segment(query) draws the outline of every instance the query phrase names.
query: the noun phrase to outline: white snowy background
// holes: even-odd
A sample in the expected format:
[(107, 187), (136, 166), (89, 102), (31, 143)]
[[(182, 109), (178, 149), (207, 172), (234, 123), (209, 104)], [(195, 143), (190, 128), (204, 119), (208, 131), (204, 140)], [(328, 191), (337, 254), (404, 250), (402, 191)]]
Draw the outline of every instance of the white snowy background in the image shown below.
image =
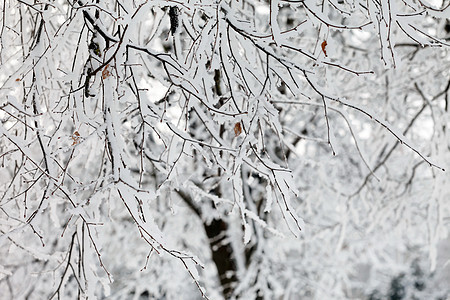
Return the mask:
[(29, 1), (4, 0), (1, 6), (0, 58), (0, 299), (301, 299), (447, 299), (450, 295), (450, 140), (449, 130), (450, 56), (450, 3), (446, 1), (399, 0), (177, 1)]

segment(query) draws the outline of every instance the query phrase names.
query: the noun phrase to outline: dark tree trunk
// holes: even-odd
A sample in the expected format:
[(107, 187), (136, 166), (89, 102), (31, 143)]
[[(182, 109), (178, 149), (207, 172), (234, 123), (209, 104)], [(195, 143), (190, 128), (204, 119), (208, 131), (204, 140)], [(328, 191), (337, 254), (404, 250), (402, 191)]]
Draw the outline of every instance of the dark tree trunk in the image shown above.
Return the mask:
[(221, 219), (215, 220), (214, 219), (209, 225), (204, 223), (204, 227), (209, 240), (212, 253), (212, 258), (217, 268), (223, 294), (226, 300), (232, 296), (237, 281), (236, 272), (236, 266), (232, 247), (228, 239), (227, 232), (228, 224)]
[[(222, 292), (225, 299), (230, 299), (233, 295), (237, 282), (235, 257), (233, 254), (233, 250), (227, 235), (228, 224), (223, 219), (215, 219), (209, 223), (203, 222), (204, 229), (208, 238), (212, 255), (212, 259), (217, 268), (219, 281), (222, 287)], [(178, 193), (185, 202), (195, 213), (203, 221), (201, 209), (192, 201), (192, 199), (189, 194), (179, 190)], [(218, 190), (214, 191), (218, 193)]]

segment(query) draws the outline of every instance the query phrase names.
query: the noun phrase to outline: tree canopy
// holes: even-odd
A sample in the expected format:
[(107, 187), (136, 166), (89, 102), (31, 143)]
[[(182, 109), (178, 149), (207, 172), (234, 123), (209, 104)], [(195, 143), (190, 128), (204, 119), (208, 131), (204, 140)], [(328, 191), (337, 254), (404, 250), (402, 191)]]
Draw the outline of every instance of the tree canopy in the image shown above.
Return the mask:
[(9, 299), (340, 299), (375, 297), (377, 289), (391, 289), (391, 295), (400, 294), (399, 282), (417, 282), (423, 268), (434, 274), (416, 290), (428, 299), (444, 297), (450, 292), (443, 273), (447, 270), (445, 249), (450, 219), (450, 178), (447, 171), (450, 161), (449, 110), (450, 68), (449, 0), (429, 2), (422, 0), (225, 0), (141, 1), (95, 0), (73, 1), (3, 0), (0, 39), (0, 173), (0, 293)]

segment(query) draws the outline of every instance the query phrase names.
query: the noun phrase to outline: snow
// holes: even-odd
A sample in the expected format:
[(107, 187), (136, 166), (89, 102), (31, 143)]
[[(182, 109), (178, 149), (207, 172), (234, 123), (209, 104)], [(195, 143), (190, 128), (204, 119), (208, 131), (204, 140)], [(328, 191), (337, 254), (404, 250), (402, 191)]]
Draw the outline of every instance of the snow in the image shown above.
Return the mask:
[[(448, 279), (449, 177), (448, 125), (449, 115), (445, 105), (448, 92), (449, 46), (445, 29), (447, 9), (440, 9), (441, 1), (323, 2), (193, 1), (77, 2), (74, 7), (61, 0), (32, 6), (8, 0), (0, 4), (5, 14), (0, 31), (0, 288), (7, 298), (64, 298), (115, 299), (165, 298), (169, 299), (232, 298), (221, 291), (230, 287), (235, 299), (364, 299), (376, 292), (387, 299), (391, 283), (401, 280), (409, 298), (430, 299), (449, 296)], [(169, 7), (179, 10), (179, 26), (173, 35), (170, 30)], [(420, 278), (426, 286), (418, 291), (413, 283)]]

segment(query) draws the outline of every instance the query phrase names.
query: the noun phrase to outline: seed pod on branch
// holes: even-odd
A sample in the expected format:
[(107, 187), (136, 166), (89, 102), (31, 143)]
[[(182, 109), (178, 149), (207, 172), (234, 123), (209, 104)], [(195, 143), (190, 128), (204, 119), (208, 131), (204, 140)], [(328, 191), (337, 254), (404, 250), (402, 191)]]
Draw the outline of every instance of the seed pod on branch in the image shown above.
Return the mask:
[(178, 8), (175, 6), (171, 6), (169, 10), (170, 24), (170, 28), (172, 35), (175, 34), (179, 24), (178, 19)]

